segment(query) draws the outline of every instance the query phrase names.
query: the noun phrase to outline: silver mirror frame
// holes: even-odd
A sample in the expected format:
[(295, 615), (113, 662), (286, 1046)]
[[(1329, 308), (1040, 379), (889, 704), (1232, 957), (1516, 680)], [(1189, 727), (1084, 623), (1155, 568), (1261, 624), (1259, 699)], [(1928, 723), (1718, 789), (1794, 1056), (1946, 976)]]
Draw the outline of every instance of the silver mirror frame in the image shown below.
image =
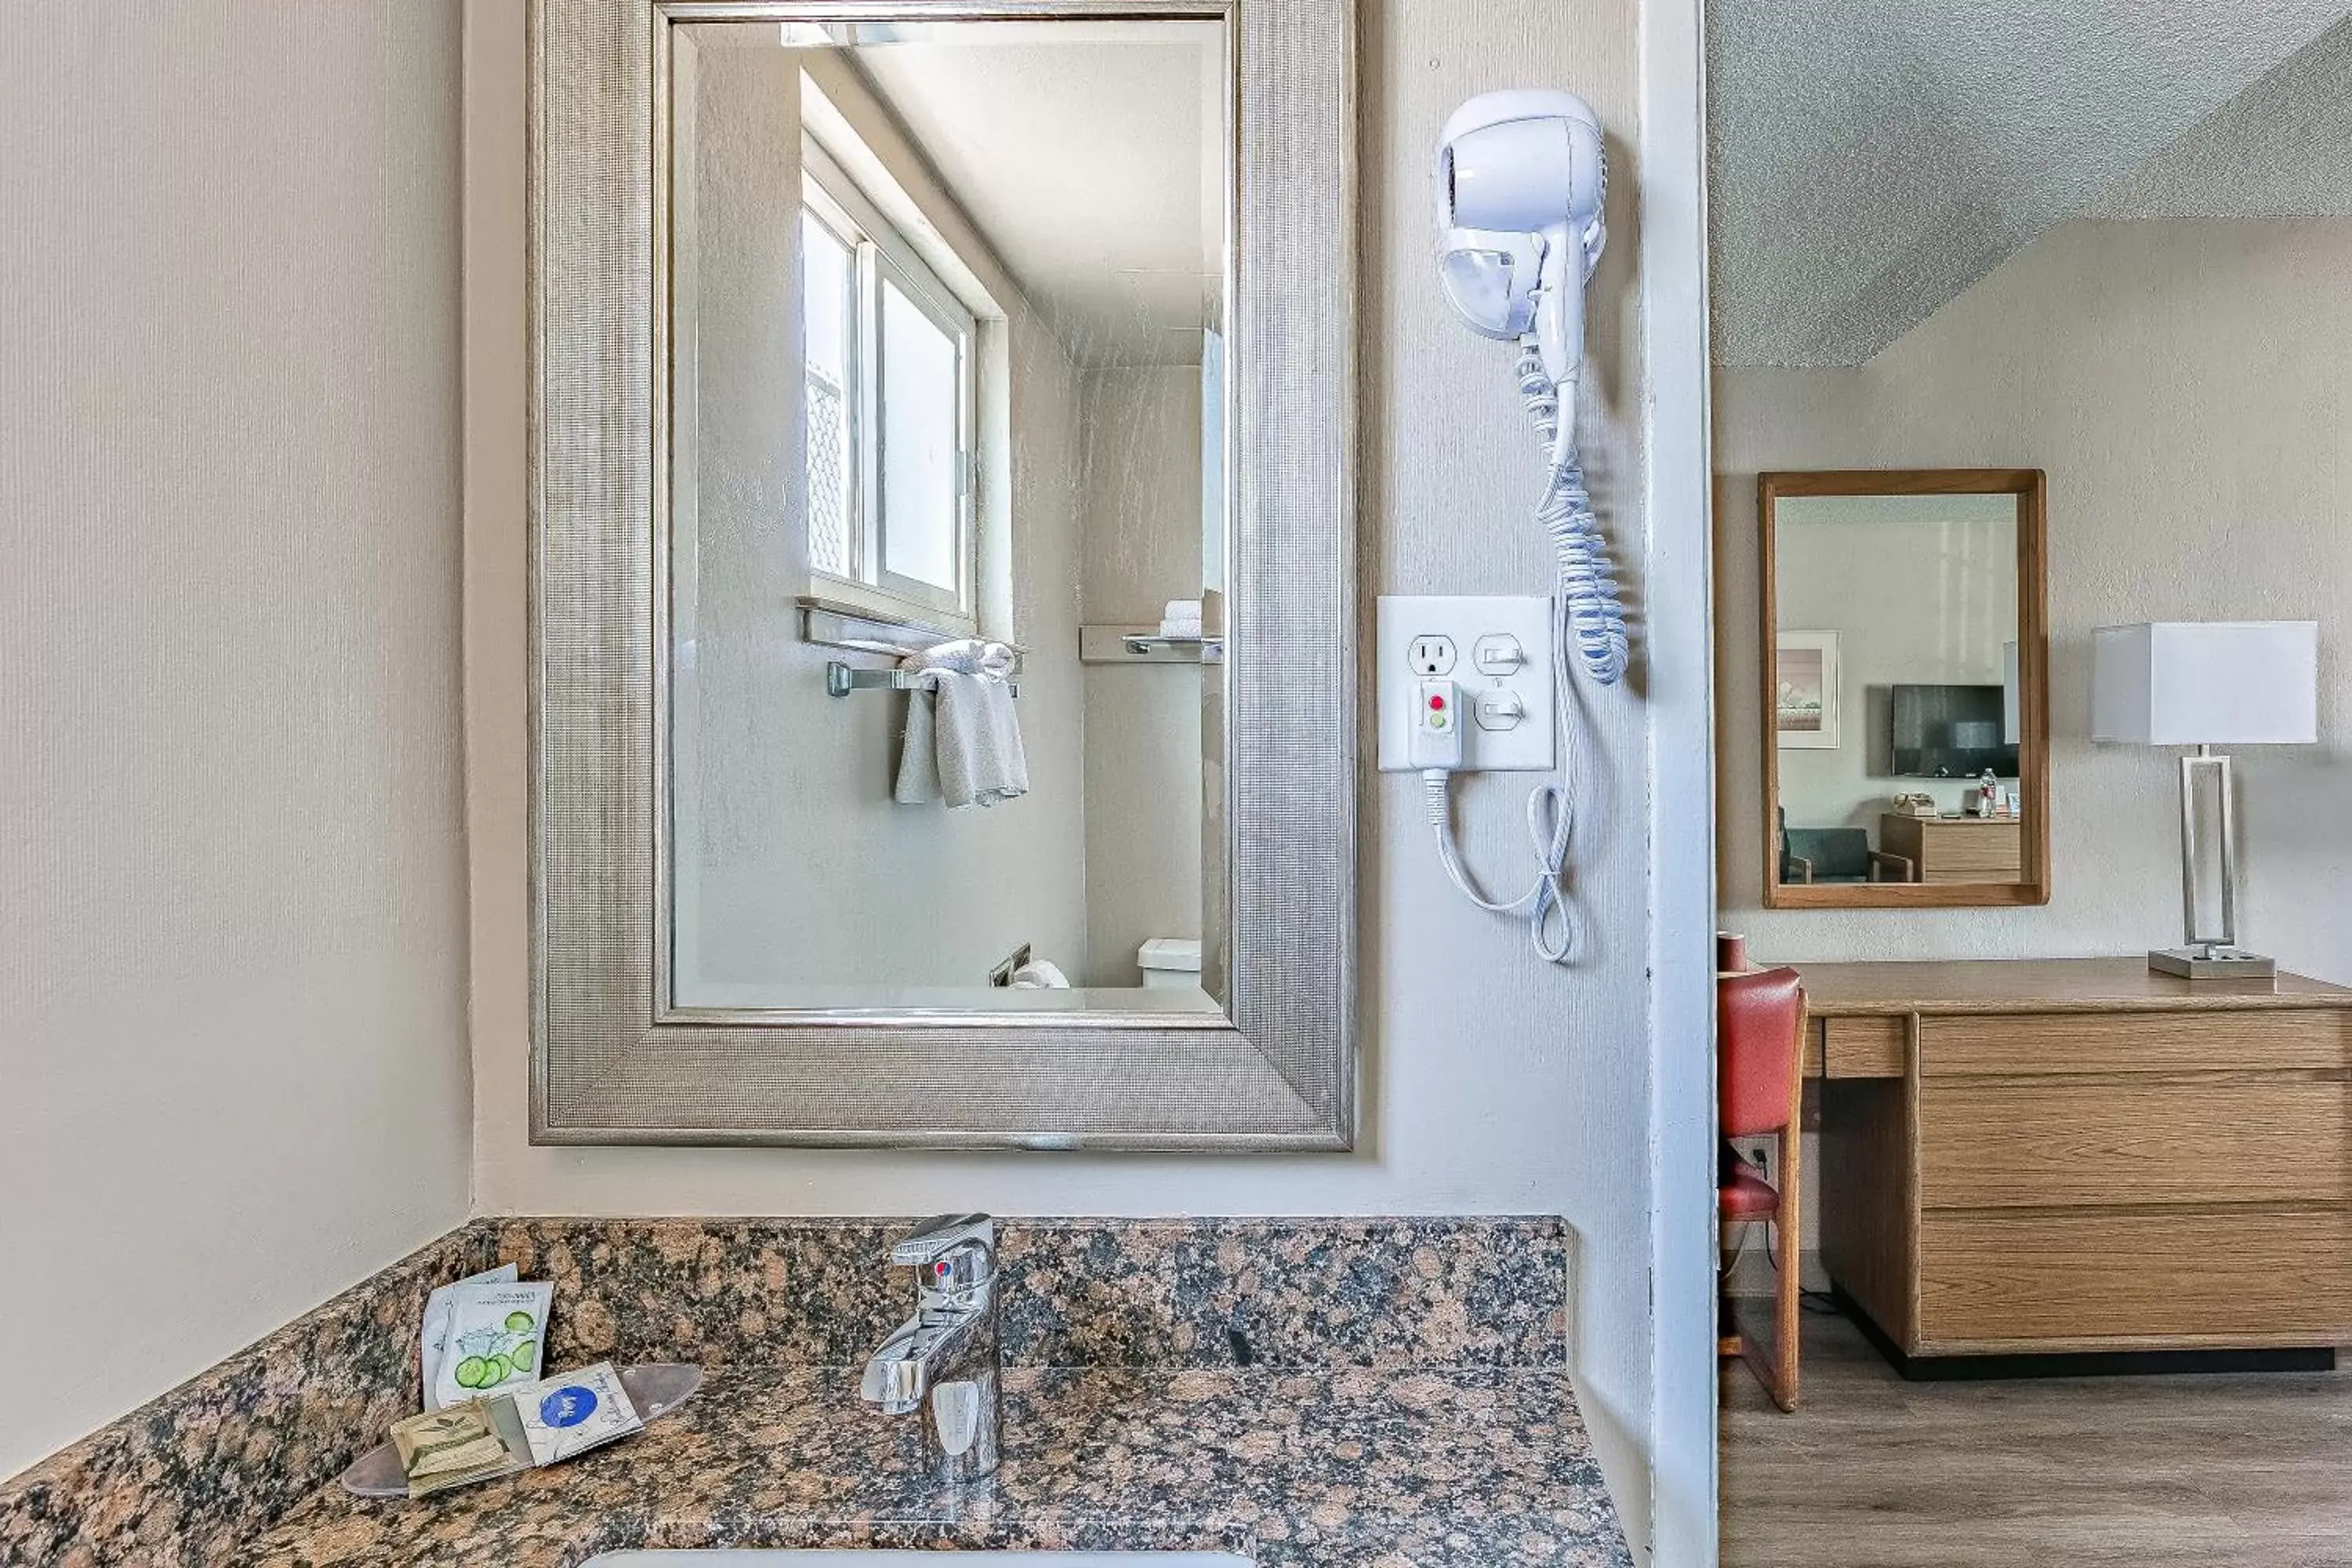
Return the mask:
[[(1350, 0), (532, 0), (529, 106), (531, 718), (532, 1142), (1239, 1151), (1346, 1150), (1355, 1136), (1356, 856), (1354, 7)], [(1239, 168), (1231, 300), (1233, 466), (1227, 758), (1230, 1016), (975, 1013), (881, 1018), (863, 1013), (682, 1016), (667, 1008), (658, 960), (664, 705), (656, 689), (667, 588), (662, 501), (669, 489), (664, 398), (667, 202), (658, 170), (671, 27), (686, 22), (1155, 16), (1225, 17), (1232, 27)]]

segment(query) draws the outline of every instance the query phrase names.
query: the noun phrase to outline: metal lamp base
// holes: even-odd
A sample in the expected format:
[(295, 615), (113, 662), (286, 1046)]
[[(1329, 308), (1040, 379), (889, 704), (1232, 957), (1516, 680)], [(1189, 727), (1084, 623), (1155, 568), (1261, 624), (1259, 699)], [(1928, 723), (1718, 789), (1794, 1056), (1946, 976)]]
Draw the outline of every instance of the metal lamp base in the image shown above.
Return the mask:
[[(2235, 834), (2231, 759), (2200, 744), (2195, 753), (2180, 758), (2180, 805), (2184, 946), (2150, 952), (2150, 970), (2196, 981), (2274, 981), (2276, 972), (2273, 959), (2236, 947), (2236, 875), (2234, 858)], [(2210, 935), (2200, 929), (2199, 883), (2202, 859), (2199, 848), (2196, 779), (2200, 773), (2213, 774), (2218, 822), (2220, 931)]]
[(2196, 946), (2150, 951), (2148, 957), (2150, 970), (2194, 980), (2265, 980), (2276, 977), (2275, 962), (2270, 957), (2220, 944), (2200, 944)]

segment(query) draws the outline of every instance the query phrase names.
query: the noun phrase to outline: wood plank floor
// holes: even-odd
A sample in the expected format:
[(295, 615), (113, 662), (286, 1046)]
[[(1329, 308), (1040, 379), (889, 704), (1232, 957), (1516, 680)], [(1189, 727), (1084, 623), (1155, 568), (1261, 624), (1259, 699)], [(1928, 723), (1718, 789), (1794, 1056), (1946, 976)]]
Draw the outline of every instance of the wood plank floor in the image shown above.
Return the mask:
[(1805, 1319), (1802, 1405), (1791, 1415), (1776, 1413), (1744, 1368), (1732, 1368), (1732, 1405), (1721, 1415), (1724, 1568), (2018, 1568), (2043, 1564), (2133, 1564), (2147, 1568), (2345, 1568), (2352, 1563), (2352, 1373), (1905, 1384), (1844, 1319), (1810, 1310)]

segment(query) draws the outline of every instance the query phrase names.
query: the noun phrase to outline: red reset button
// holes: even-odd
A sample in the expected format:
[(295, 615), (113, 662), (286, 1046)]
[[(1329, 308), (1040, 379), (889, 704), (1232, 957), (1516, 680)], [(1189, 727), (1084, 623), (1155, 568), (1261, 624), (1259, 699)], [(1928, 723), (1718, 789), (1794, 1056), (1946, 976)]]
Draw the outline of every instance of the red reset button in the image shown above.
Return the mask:
[(1431, 710), (1442, 711), (1445, 706), (1445, 700), (1442, 695), (1433, 694), (1428, 700), (1428, 704)]

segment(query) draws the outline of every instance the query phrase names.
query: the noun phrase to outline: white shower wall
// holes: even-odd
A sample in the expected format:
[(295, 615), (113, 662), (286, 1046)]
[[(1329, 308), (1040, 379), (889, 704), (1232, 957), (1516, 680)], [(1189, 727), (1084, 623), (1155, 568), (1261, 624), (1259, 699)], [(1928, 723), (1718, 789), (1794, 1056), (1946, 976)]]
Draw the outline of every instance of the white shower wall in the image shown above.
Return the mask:
[[(1152, 937), (1198, 938), (1202, 932), (1202, 668), (1198, 666), (1096, 664), (1085, 667), (1086, 892), (1090, 985), (1139, 985), (1138, 945)], [(1168, 600), (1200, 598), (1203, 581), (1202, 370), (1195, 364), (1087, 370), (1080, 379), (1080, 421), (1085, 456), (1081, 500), (1082, 620), (1088, 624), (1157, 623)]]

